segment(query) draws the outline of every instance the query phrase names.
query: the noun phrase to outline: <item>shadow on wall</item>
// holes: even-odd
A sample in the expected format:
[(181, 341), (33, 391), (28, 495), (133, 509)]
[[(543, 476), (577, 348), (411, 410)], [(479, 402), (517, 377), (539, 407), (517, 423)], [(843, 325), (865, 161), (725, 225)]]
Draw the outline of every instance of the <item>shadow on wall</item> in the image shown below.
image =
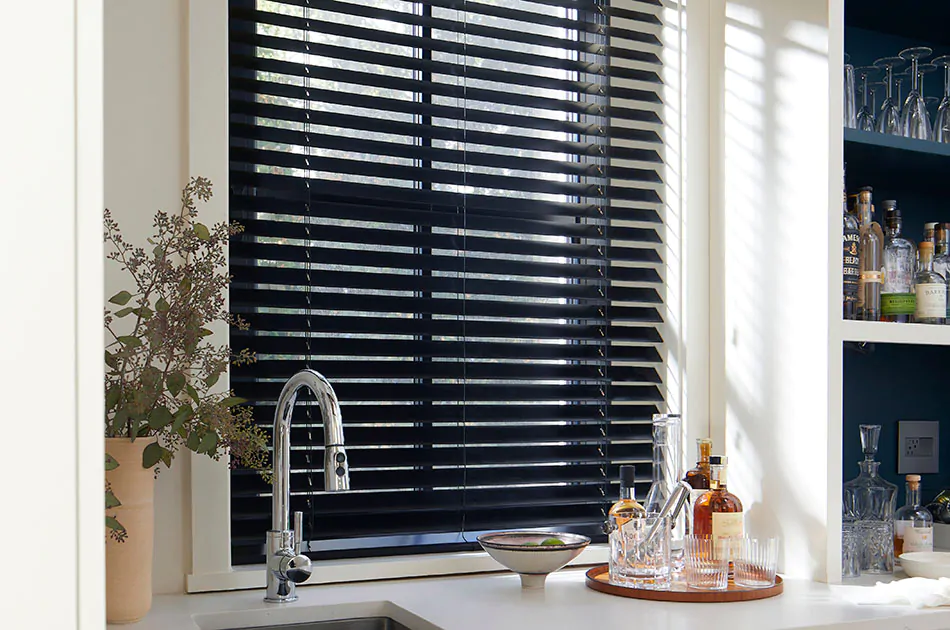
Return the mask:
[[(730, 454), (729, 485), (745, 504), (747, 534), (758, 537), (781, 536), (780, 566), (788, 575), (824, 579), (827, 468), (826, 419), (827, 364), (813, 359), (827, 355), (827, 234), (828, 58), (827, 3), (814, 0), (781, 4), (765, 0), (726, 2), (724, 92), (724, 202), (721, 249), (725, 270), (723, 304), (725, 319), (723, 394), (725, 398), (726, 451)], [(802, 258), (803, 244), (815, 232), (814, 257)]]

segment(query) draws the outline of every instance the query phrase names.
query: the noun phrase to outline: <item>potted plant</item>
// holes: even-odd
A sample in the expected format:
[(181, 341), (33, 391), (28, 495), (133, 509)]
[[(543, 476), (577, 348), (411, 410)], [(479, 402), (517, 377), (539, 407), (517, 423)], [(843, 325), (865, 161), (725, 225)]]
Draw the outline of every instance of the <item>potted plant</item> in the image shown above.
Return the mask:
[(121, 266), (130, 284), (111, 297), (104, 318), (107, 338), (105, 352), (106, 523), (107, 533), (107, 616), (110, 623), (132, 622), (146, 615), (151, 605), (154, 479), (161, 465), (170, 467), (177, 452), (183, 448), (216, 459), (229, 455), (231, 463), (265, 471), (267, 456), (265, 434), (253, 424), (251, 408), (239, 406), (245, 401), (217, 385), (229, 366), (249, 363), (256, 359), (247, 349), (233, 354), (228, 344), (214, 344), (210, 326), (221, 321), (245, 330), (248, 323), (226, 310), (226, 292), (230, 279), (225, 268), (228, 239), (243, 230), (237, 223), (221, 223), (210, 228), (197, 221), (196, 201), (206, 202), (212, 195), (210, 180), (194, 177), (183, 190), (179, 214), (156, 212), (148, 248), (132, 246), (125, 239), (108, 209), (103, 216), (107, 259)]

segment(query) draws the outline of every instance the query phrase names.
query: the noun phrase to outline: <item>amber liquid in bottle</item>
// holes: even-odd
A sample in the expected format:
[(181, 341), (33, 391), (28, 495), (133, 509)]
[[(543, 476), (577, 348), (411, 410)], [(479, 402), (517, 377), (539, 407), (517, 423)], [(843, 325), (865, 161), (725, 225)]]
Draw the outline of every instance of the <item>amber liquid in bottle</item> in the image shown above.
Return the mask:
[(701, 438), (697, 440), (698, 461), (695, 467), (689, 470), (686, 474), (684, 480), (695, 490), (705, 490), (710, 488), (710, 458), (712, 441), (707, 438)]
[(693, 506), (694, 535), (703, 537), (707, 536), (716, 539), (728, 538), (737, 540), (743, 536), (743, 508), (740, 499), (726, 489), (726, 457), (712, 456), (710, 460), (710, 490), (704, 493)]

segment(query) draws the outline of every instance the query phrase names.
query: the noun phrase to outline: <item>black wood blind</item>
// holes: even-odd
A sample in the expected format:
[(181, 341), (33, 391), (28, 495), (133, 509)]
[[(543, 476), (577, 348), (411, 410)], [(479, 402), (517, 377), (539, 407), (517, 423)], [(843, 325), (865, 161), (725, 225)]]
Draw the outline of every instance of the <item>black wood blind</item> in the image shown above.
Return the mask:
[[(662, 405), (660, 311), (662, 304), (662, 161), (660, 0), (284, 0), (230, 1), (230, 215), (247, 229), (231, 246), (231, 310), (250, 321), (251, 331), (232, 334), (232, 346), (253, 348), (259, 362), (231, 371), (232, 388), (253, 403), (257, 422), (269, 428), (283, 381), (307, 366), (327, 375), (340, 398), (353, 485), (351, 493), (323, 493), (320, 410), (309, 400), (299, 401), (292, 428), (292, 509), (305, 511), (305, 548), (318, 557), (412, 553), (471, 548), (479, 531), (549, 526), (597, 535), (615, 491), (619, 463), (641, 463), (639, 478), (647, 483), (652, 452), (650, 417)], [(261, 563), (271, 507), (270, 487), (253, 473), (235, 470), (231, 479), (233, 563)]]

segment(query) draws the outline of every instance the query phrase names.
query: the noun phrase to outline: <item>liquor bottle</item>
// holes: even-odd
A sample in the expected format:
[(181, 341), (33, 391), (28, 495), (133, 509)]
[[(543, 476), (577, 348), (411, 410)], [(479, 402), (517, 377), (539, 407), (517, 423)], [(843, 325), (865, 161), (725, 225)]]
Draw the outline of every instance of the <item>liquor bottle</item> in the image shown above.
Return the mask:
[[(710, 488), (710, 459), (712, 440), (708, 438), (699, 438), (697, 441), (697, 456), (698, 458), (696, 466), (687, 472), (684, 479), (694, 490), (699, 492), (695, 496), (697, 498), (703, 494)], [(691, 498), (695, 497), (691, 494)]]
[[(682, 417), (677, 414), (653, 414), (653, 482), (642, 505), (647, 513), (659, 513), (668, 500), (682, 476)], [(681, 510), (672, 523), (670, 548), (673, 571), (681, 570), (684, 562), (683, 553), (685, 544), (686, 524), (685, 512)]]
[(688, 503), (686, 507), (687, 533), (694, 533), (693, 516), (693, 507), (698, 499), (710, 488), (710, 466), (709, 462), (712, 444), (712, 440), (708, 438), (698, 438), (697, 443), (697, 454), (698, 460), (696, 466), (685, 473), (684, 480), (692, 489), (688, 498)]
[(935, 243), (935, 235), (937, 223), (935, 222), (929, 222), (924, 224), (923, 241)]
[(891, 573), (893, 569), (893, 517), (896, 507), (897, 487), (884, 479), (878, 473), (880, 463), (875, 460), (881, 429), (881, 425), (859, 425), (864, 460), (859, 463), (859, 476), (843, 484), (842, 505), (842, 523), (857, 532), (861, 540), (861, 573)]
[(894, 546), (895, 563), (899, 564), (899, 557), (902, 552), (933, 552), (933, 532), (934, 522), (933, 517), (929, 511), (921, 505), (920, 482), (920, 475), (910, 474), (906, 476), (906, 504), (895, 512), (894, 519), (895, 523)]
[(926, 507), (933, 517), (933, 520), (938, 523), (950, 524), (950, 490), (944, 488)]
[[(859, 225), (855, 216), (849, 211), (847, 193), (843, 187), (843, 317), (847, 320), (859, 319), (857, 306), (860, 283), (860, 259), (858, 254), (860, 237)], [(707, 479), (708, 477), (708, 464), (707, 466)]]
[(698, 499), (693, 507), (694, 515), (693, 519), (695, 536), (706, 536), (716, 539), (740, 539), (743, 535), (743, 508), (740, 500), (726, 489), (726, 472), (727, 458), (723, 456), (710, 456), (710, 488)]
[(929, 324), (945, 324), (947, 309), (947, 286), (945, 278), (933, 270), (933, 243), (926, 241), (919, 245), (919, 267), (915, 280), (916, 303), (915, 314), (915, 322)]
[(621, 465), (620, 470), (620, 499), (609, 509), (607, 526), (610, 549), (609, 576), (612, 584), (624, 584), (629, 577), (626, 570), (626, 549), (623, 526), (632, 520), (645, 518), (646, 512), (642, 505), (635, 500), (635, 467), (631, 465)]
[(873, 220), (872, 187), (863, 187), (859, 192), (857, 205), (860, 235), (859, 254), (861, 269), (858, 309), (863, 320), (876, 321), (880, 320), (881, 288), (883, 276), (883, 232), (879, 224)]
[(933, 261), (933, 270), (943, 276), (948, 285), (948, 303), (946, 323), (950, 324), (950, 223), (938, 223), (935, 229), (935, 253)]
[(895, 200), (885, 200), (883, 204), (885, 216), (886, 238), (883, 257), (884, 269), (884, 276), (881, 299), (881, 319), (885, 321), (907, 323), (911, 321), (915, 311), (914, 281), (916, 262), (916, 247), (912, 242), (901, 236), (902, 220), (901, 213)]

